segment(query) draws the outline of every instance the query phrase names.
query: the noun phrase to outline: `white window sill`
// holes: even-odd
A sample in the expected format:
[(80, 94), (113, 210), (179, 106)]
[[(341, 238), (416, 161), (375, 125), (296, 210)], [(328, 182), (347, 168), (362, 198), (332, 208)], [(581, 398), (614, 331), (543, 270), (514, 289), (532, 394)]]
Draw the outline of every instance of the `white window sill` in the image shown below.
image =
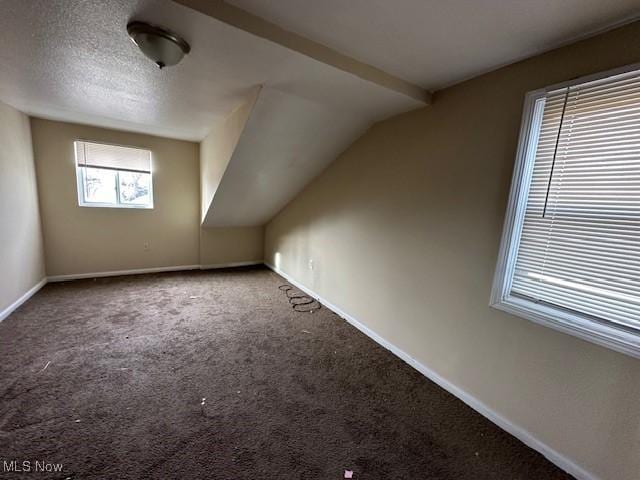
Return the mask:
[(125, 209), (142, 209), (151, 210), (155, 207), (152, 205), (131, 205), (121, 204), (99, 203), (93, 203), (79, 202), (80, 207), (102, 208)]
[(640, 359), (640, 339), (637, 334), (626, 331), (623, 327), (619, 327), (574, 313), (561, 308), (539, 303), (519, 297), (510, 296), (497, 301), (492, 301), (491, 306), (492, 307), (554, 329)]

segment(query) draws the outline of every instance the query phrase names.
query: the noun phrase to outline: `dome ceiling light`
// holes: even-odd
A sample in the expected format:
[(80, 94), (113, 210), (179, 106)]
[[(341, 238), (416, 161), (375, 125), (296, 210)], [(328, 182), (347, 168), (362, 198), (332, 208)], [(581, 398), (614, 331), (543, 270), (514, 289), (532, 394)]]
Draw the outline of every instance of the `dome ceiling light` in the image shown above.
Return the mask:
[(150, 59), (161, 69), (167, 66), (173, 66), (180, 62), (184, 56), (190, 52), (190, 47), (188, 43), (178, 35), (166, 29), (139, 21), (132, 21), (127, 26), (127, 31), (131, 39), (149, 59)]

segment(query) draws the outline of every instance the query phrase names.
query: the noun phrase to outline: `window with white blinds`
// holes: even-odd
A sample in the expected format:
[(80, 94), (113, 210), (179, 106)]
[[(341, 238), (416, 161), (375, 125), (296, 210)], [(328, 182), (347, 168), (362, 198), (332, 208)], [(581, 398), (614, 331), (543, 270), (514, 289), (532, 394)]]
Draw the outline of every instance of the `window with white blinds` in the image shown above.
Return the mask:
[(619, 72), (530, 93), (527, 98), (519, 151), (492, 298), (492, 305), (633, 355), (640, 356), (640, 70), (631, 69), (623, 73)]
[(79, 206), (122, 208), (153, 208), (151, 157), (151, 151), (144, 149), (84, 141), (75, 141), (76, 168)]

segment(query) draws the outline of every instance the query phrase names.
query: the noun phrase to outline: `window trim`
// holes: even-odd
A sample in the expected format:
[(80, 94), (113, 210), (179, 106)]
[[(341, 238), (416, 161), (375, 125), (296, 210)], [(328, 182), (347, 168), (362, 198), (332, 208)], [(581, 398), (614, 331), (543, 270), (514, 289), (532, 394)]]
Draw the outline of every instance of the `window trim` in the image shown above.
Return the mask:
[[(151, 149), (137, 146), (126, 145), (82, 139), (79, 138), (74, 140), (74, 160), (76, 172), (76, 180), (78, 200), (78, 206), (83, 207), (109, 208), (122, 209), (143, 209), (150, 210), (154, 209), (153, 182), (153, 153)], [(84, 142), (102, 145), (113, 146), (148, 151), (150, 155), (150, 159), (149, 172), (130, 169), (121, 169), (106, 167), (91, 167), (81, 166), (78, 162), (78, 155), (77, 148), (78, 142)], [(86, 168), (91, 168), (116, 171), (116, 203), (93, 202), (89, 202), (85, 200), (84, 177)], [(149, 200), (149, 204), (128, 204), (120, 202), (120, 185), (119, 172), (130, 172), (149, 173), (150, 177)]]
[(640, 62), (620, 68), (592, 75), (582, 77), (541, 89), (530, 91), (525, 96), (519, 139), (512, 179), (490, 299), (490, 306), (537, 323), (640, 359), (640, 335), (620, 327), (616, 327), (585, 314), (581, 314), (556, 306), (523, 298), (509, 294), (525, 214), (528, 195), (536, 152), (537, 143), (544, 104), (542, 100), (549, 91), (584, 83), (640, 69)]

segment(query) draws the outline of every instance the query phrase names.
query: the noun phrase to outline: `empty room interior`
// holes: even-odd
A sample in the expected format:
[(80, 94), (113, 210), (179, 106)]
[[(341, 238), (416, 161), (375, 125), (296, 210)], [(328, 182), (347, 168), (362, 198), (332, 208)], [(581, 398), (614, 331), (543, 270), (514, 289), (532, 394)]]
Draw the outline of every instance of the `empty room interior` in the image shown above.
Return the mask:
[(640, 3), (636, 0), (426, 0), (0, 0), (0, 478), (88, 479), (625, 480), (640, 480)]

